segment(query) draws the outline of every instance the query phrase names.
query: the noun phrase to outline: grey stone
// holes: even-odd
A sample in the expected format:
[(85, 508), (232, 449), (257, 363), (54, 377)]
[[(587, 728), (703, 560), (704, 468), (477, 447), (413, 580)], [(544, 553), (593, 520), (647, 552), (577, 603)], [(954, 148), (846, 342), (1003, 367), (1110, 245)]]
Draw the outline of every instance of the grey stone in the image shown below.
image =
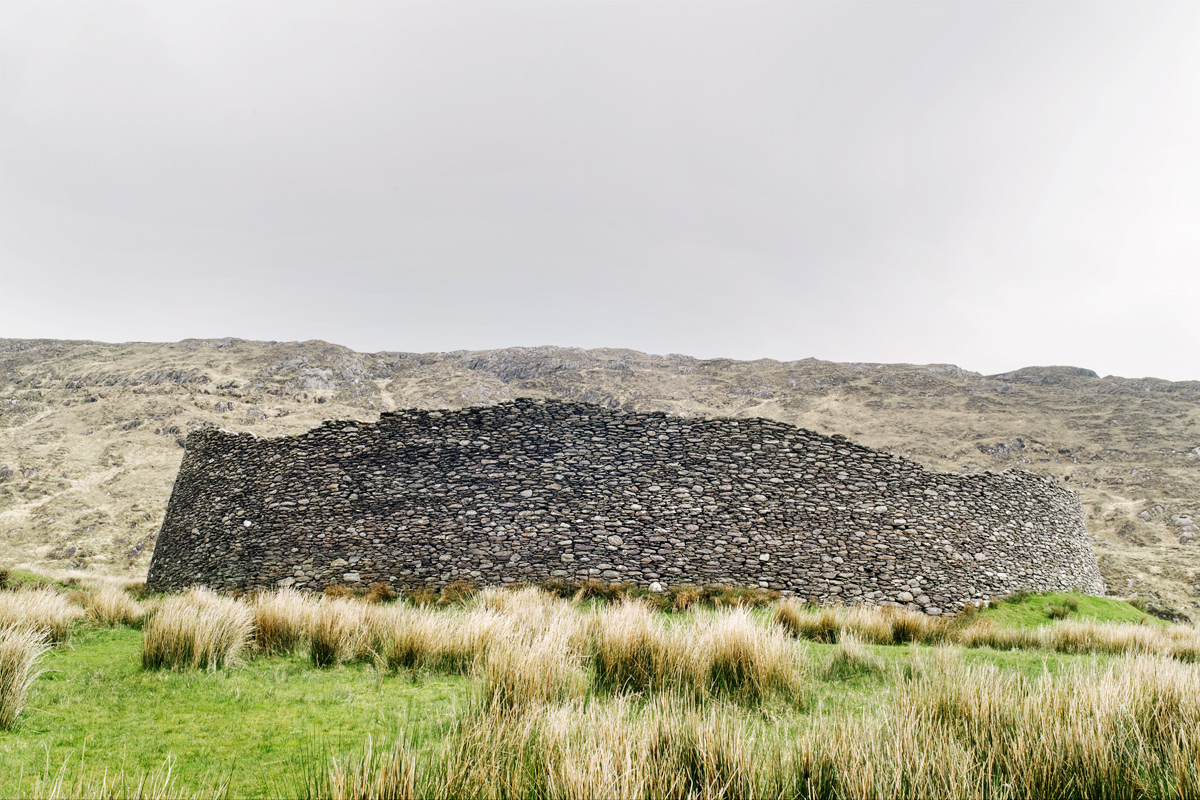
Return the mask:
[[(435, 413), (415, 410), (383, 414), (377, 423), (330, 421), (300, 436), (271, 439), (208, 428), (189, 433), (176, 486), (156, 543), (147, 584), (152, 591), (171, 591), (197, 582), (224, 590), (268, 588), (289, 577), (311, 592), (352, 575), (361, 583), (385, 581), (396, 587), (441, 586), (460, 579), (496, 584), (594, 576), (609, 581), (705, 583), (728, 582), (800, 591), (820, 602), (913, 602), (924, 595), (927, 607), (950, 608), (978, 597), (1018, 590), (1103, 592), (1077, 496), (1028, 472), (958, 475), (931, 472), (905, 459), (768, 420), (698, 419), (619, 412), (580, 403), (520, 400), (493, 406)], [(1194, 529), (1177, 519), (1171, 528), (1182, 537)]]

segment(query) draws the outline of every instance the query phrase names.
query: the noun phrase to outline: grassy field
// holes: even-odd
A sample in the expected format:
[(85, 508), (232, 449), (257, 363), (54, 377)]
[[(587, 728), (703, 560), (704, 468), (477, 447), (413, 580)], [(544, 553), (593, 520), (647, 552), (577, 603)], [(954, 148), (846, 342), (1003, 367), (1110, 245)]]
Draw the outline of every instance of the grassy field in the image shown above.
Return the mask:
[(390, 736), (419, 722), (451, 717), (466, 699), (468, 679), (458, 676), (420, 674), (386, 677), (370, 665), (354, 664), (331, 670), (313, 670), (306, 655), (253, 658), (242, 668), (225, 670), (145, 671), (141, 664), (141, 632), (129, 629), (79, 631), (69, 647), (53, 651), (42, 663), (43, 674), (32, 689), (19, 729), (0, 735), (0, 771), (10, 782), (0, 781), (0, 797), (16, 794), (15, 777), (23, 771), (28, 781), (69, 764), (74, 775), (83, 757), (91, 771), (118, 768), (151, 771), (173, 756), (178, 783), (189, 788), (204, 786), (221, 777), (229, 780), (230, 796), (274, 796), (291, 785), (297, 765), (317, 750), (357, 748), (368, 735)]
[[(14, 724), (0, 734), (0, 796), (66, 797), (676, 797), (681, 798), (858, 797), (1198, 797), (1200, 779), (1200, 632), (1190, 626), (1167, 626), (1118, 601), (1068, 596), (1018, 597), (950, 622), (896, 611), (812, 608), (750, 596), (722, 609), (698, 602), (682, 614), (653, 610), (643, 602), (567, 599), (534, 590), (486, 592), (439, 606), (436, 597), (373, 603), (357, 598), (312, 598), (290, 593), (233, 600), (203, 592), (117, 603), (109, 583), (0, 592), (0, 618), (7, 603), (29, 617), (3, 624), (48, 630), (55, 618), (68, 615), (67, 635), (34, 659), (36, 671)], [(7, 693), (4, 646), (0, 639), (0, 694)], [(1049, 621), (1047, 609), (1066, 606), (1065, 617)]]

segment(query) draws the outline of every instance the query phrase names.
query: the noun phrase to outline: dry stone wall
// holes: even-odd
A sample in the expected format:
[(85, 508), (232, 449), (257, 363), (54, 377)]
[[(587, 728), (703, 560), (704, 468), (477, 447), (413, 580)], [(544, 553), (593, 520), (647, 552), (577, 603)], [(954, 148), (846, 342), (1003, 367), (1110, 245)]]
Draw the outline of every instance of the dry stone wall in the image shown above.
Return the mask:
[(161, 592), (199, 583), (223, 590), (287, 585), (317, 591), (330, 584), (442, 585), (461, 580), (490, 584), (585, 578), (644, 584), (721, 583), (767, 587), (823, 602), (900, 603), (942, 614), (965, 603), (1022, 589), (1104, 592), (1076, 496), (1041, 477), (1018, 471), (972, 475), (937, 474), (902, 458), (770, 420), (680, 418), (658, 413), (627, 413), (585, 404), (522, 400), (490, 407), (383, 414), (378, 422), (329, 421), (304, 435), (271, 439), (207, 428), (191, 433), (149, 571), (148, 588)]

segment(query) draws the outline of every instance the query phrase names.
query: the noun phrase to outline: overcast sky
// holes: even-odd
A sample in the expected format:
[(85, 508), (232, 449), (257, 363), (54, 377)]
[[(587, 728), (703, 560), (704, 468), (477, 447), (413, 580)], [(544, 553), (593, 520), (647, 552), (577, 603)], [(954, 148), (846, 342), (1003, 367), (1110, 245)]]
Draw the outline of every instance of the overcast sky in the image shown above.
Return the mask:
[(1200, 3), (876, 2), (872, 3), (512, 2), (20, 3), (0, 2), (0, 336), (159, 341), (222, 336), (279, 340), (320, 338), (364, 350), (440, 351), (526, 345), (615, 346), (709, 357), (946, 362), (989, 373), (1035, 364), (1070, 364), (1118, 375), (1200, 380)]

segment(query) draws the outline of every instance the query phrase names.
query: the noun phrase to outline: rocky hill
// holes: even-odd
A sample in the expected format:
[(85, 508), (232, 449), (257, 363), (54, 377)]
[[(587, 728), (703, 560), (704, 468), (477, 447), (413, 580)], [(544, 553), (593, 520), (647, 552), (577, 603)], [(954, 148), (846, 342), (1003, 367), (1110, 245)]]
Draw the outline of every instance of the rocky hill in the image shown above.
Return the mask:
[(162, 344), (0, 339), (0, 564), (22, 564), (45, 571), (76, 569), (122, 574), (144, 574), (188, 431), (207, 424), (268, 435), (298, 433), (328, 418), (374, 419), (380, 411), (402, 407), (445, 408), (492, 403), (520, 396), (563, 398), (641, 411), (659, 410), (688, 415), (761, 416), (829, 433), (910, 457), (937, 470), (967, 472), (1017, 467), (1048, 475), (1079, 492), (1109, 592), (1156, 596), (1196, 618), (1200, 587), (1200, 383), (1106, 377), (1076, 367), (1031, 367), (988, 377), (955, 366), (709, 359), (621, 350), (542, 347), (441, 353), (362, 353), (324, 342), (279, 343), (221, 339)]

